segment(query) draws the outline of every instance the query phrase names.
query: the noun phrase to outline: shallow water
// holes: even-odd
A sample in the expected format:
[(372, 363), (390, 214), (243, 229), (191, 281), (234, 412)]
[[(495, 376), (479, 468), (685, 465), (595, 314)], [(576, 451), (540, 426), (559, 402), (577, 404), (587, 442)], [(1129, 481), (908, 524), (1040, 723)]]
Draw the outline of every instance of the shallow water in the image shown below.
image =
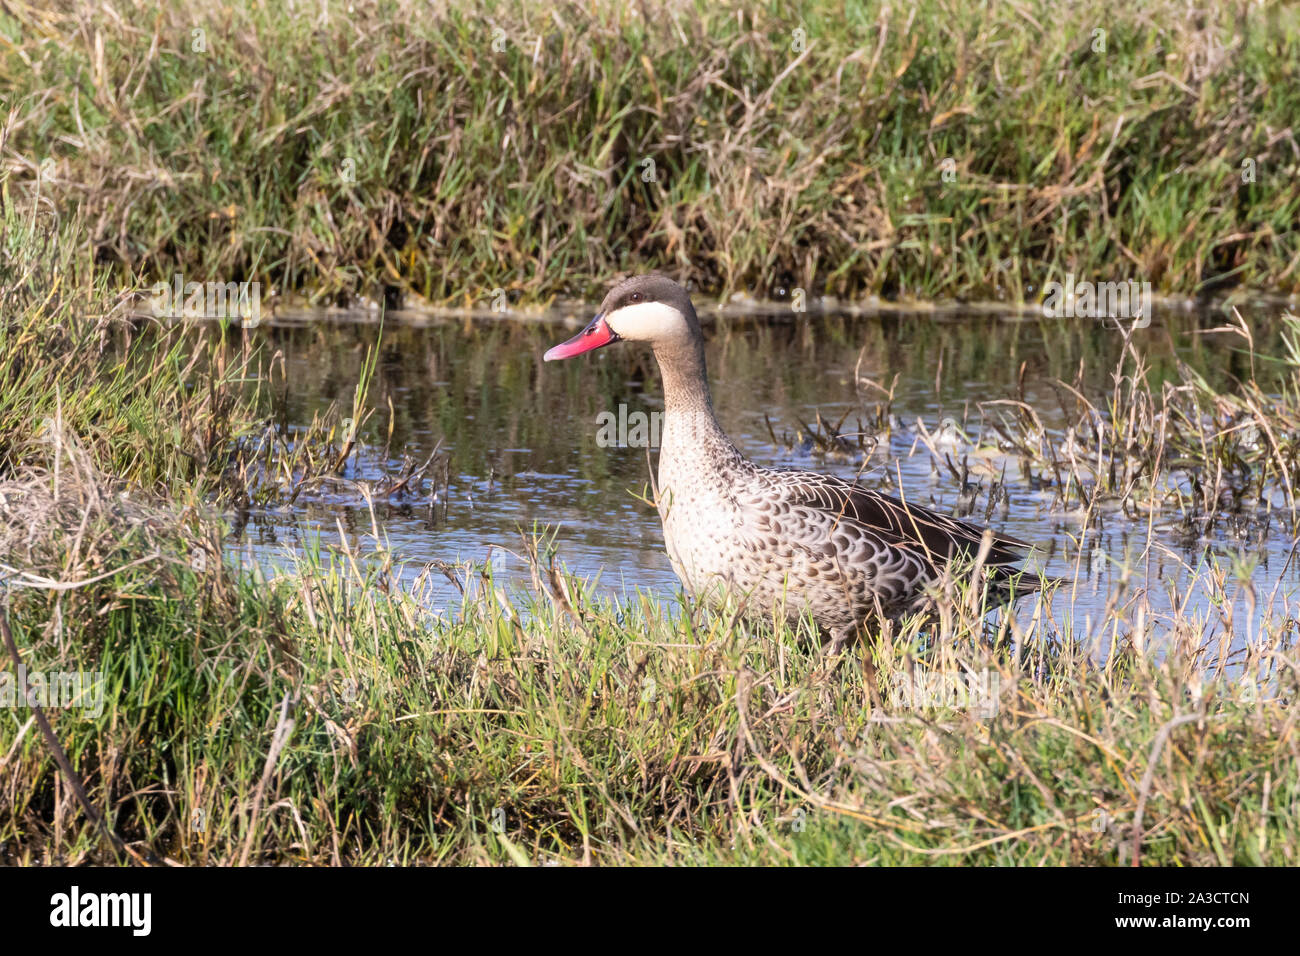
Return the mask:
[[(426, 480), (416, 492), (373, 504), (381, 530), (409, 580), (429, 562), (488, 562), (526, 586), (527, 574), (517, 558), (521, 532), (551, 529), (561, 563), (616, 593), (641, 588), (673, 601), (679, 589), (663, 548), (657, 513), (637, 496), (649, 493), (645, 447), (606, 447), (600, 440), (600, 413), (622, 414), (630, 425), (662, 407), (657, 370), (647, 349), (621, 344), (561, 363), (542, 363), (541, 353), (585, 322), (586, 314), (570, 310), (539, 321), (425, 320), (415, 325), (399, 313), (386, 316), (382, 333), (373, 316), (299, 315), (248, 331), (253, 340), (284, 357), (284, 416), (292, 431), (332, 403), (348, 409), (368, 348), (381, 341), (368, 421), (343, 478), (369, 481), (399, 470), (404, 455), (421, 463), (438, 447), (448, 484)], [(961, 484), (916, 438), (918, 418), (931, 433), (949, 416), (977, 441), (997, 411), (979, 404), (1016, 397), (1029, 403), (1058, 440), (1072, 422), (1056, 379), (1072, 383), (1101, 406), (1122, 347), (1121, 333), (1098, 323), (991, 313), (893, 313), (864, 316), (799, 314), (778, 310), (743, 318), (706, 316), (707, 357), (718, 418), (742, 451), (761, 464), (816, 469), (854, 477), (948, 512), (956, 503)], [(1007, 456), (982, 457), (959, 445), (951, 457), (967, 455), (973, 478), (1004, 472), (1010, 499), (991, 513), (994, 527), (1034, 544), (1044, 570), (1079, 582), (1059, 603), (1078, 621), (1103, 622), (1117, 564), (1141, 554), (1148, 540), (1148, 516), (1102, 515), (1082, 538), (1081, 515), (1054, 508), (1052, 489), (1036, 490)], [(1263, 539), (1238, 539), (1225, 530), (1189, 538), (1176, 512), (1150, 517), (1158, 544), (1140, 563), (1129, 590), (1146, 585), (1158, 610), (1169, 608), (1169, 593), (1192, 595), (1192, 609), (1208, 616), (1207, 635), (1224, 627), (1200, 583), (1188, 583), (1208, 554), (1242, 555), (1258, 562), (1251, 579), (1261, 606), (1275, 592), (1276, 614), (1294, 614), (1299, 580), (1289, 556), (1293, 540), (1279, 529)], [(355, 489), (342, 485), (302, 496), (291, 511), (263, 510), (226, 543), (232, 556), (267, 567), (289, 566), (292, 553), (317, 537), (326, 548), (346, 541), (361, 553), (374, 548), (370, 508)], [(1235, 338), (1199, 331), (1226, 324), (1223, 313), (1164, 312), (1133, 338), (1158, 376), (1169, 376), (1183, 360), (1217, 384), (1250, 372)], [(894, 391), (892, 411), (899, 424), (870, 457), (822, 455), (799, 436), (819, 415), (850, 433), (872, 418), (883, 394), (870, 382)], [(1241, 310), (1256, 331), (1257, 348), (1273, 353), (1277, 306)], [(1252, 616), (1240, 600), (1231, 616), (1237, 645), (1252, 631)], [(457, 605), (457, 590), (435, 578), (434, 606)], [(983, 521), (988, 498), (980, 492), (971, 520)]]

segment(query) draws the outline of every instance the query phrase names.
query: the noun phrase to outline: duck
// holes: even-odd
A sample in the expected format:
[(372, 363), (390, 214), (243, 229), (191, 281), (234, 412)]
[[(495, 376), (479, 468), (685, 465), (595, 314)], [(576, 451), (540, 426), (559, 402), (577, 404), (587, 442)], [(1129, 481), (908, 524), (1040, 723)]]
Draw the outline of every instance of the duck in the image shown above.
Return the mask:
[(896, 619), (925, 607), (934, 584), (961, 564), (968, 574), (978, 562), (984, 566), (990, 593), (1009, 600), (1033, 587), (1017, 583), (1028, 544), (876, 490), (858, 482), (816, 472), (760, 466), (747, 459), (725, 433), (715, 414), (708, 381), (701, 325), (687, 289), (667, 275), (648, 273), (629, 276), (610, 288), (594, 318), (576, 336), (549, 349), (542, 358), (547, 362), (573, 358), (619, 342), (648, 344), (660, 369), (664, 398), (657, 479), (652, 485), (670, 563), (688, 595), (716, 607), (734, 597), (749, 616), (797, 622), (811, 616), (824, 646), (835, 652), (887, 619)]

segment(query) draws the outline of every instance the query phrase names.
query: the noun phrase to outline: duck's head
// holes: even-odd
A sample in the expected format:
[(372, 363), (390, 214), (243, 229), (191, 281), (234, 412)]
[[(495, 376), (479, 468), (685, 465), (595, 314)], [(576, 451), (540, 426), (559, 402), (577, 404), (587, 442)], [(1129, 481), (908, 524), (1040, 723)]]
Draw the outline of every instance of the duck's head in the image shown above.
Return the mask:
[(699, 322), (687, 291), (666, 275), (646, 274), (626, 278), (611, 289), (591, 323), (578, 335), (546, 352), (543, 360), (550, 361), (572, 357), (621, 340), (647, 343), (660, 350), (692, 345), (700, 339)]

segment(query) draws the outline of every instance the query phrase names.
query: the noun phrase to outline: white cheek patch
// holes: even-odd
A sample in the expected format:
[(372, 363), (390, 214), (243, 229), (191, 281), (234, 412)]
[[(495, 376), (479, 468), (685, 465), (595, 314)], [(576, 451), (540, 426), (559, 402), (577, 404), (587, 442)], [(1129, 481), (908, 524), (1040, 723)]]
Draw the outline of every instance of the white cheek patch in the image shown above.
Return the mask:
[(662, 302), (645, 302), (621, 307), (607, 315), (605, 319), (610, 328), (623, 339), (631, 341), (656, 342), (668, 341), (689, 334), (685, 316), (675, 308)]

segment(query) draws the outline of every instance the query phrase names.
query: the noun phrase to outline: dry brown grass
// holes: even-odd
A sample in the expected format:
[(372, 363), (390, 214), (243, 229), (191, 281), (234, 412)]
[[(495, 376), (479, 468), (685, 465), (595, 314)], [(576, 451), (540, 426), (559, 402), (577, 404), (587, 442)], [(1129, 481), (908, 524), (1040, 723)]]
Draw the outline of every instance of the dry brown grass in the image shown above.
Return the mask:
[(328, 14), (202, 3), (36, 5), (10, 0), (0, 21), (0, 81), (12, 94), (0, 137), (0, 164), (12, 192), (38, 201), (52, 215), (83, 214), (96, 255), (125, 274), (262, 279), (268, 290), (306, 290), (322, 299), (360, 293), (484, 304), (500, 288), (513, 299), (596, 293), (615, 272), (658, 265), (711, 290), (1036, 300), (1046, 282), (1069, 271), (1098, 278), (1151, 280), (1158, 290), (1188, 294), (1246, 285), (1297, 287), (1295, 82), (1299, 22), (1290, 4), (1081, 4), (845, 6), (810, 0), (761, 6), (481, 3), (438, 10), (412, 0), (331, 4)]

